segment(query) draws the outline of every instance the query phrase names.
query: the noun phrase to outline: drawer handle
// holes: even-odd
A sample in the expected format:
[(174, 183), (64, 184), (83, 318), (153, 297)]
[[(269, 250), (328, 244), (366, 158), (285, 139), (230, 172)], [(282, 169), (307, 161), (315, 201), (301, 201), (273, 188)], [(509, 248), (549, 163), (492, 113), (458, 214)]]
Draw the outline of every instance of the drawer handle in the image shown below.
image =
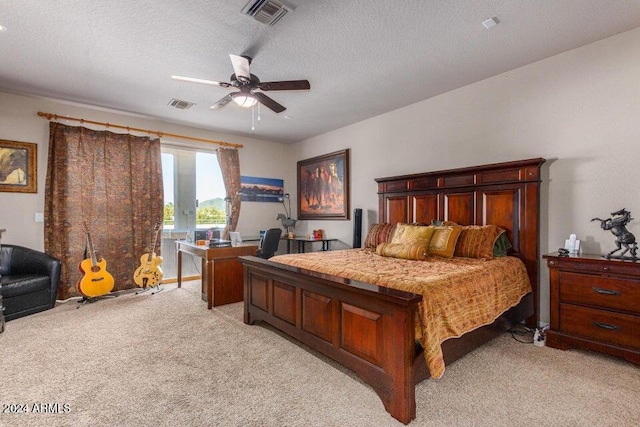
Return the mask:
[(593, 287), (593, 291), (597, 293), (605, 295), (618, 296), (620, 295), (620, 292), (615, 290), (604, 289), (596, 287)]
[(595, 322), (593, 324), (598, 327), (609, 330), (616, 331), (620, 330), (621, 329), (620, 326), (608, 324), (607, 323)]

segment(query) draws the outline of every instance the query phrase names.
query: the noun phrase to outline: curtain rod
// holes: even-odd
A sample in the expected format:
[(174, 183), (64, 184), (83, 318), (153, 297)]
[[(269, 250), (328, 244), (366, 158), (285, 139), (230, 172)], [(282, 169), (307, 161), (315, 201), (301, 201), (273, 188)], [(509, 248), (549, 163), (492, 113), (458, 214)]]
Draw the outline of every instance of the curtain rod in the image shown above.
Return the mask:
[(37, 112), (38, 116), (46, 118), (48, 120), (68, 120), (77, 121), (81, 123), (87, 123), (120, 129), (124, 129), (128, 131), (136, 131), (156, 135), (161, 138), (164, 136), (209, 143), (217, 144), (225, 147), (242, 148), (243, 144), (237, 144), (214, 140), (194, 137), (170, 133), (144, 129), (102, 122), (93, 121), (84, 119), (65, 116), (60, 116), (56, 114)]

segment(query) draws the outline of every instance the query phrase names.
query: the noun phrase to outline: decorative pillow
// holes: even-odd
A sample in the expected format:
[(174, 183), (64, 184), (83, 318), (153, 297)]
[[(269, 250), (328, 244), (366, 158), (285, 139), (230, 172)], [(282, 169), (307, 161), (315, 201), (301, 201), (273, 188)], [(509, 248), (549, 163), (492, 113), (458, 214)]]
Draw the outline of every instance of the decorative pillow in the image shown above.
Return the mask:
[(426, 249), (429, 242), (434, 232), (434, 228), (429, 226), (420, 226), (401, 223), (398, 223), (394, 234), (391, 243), (416, 244), (421, 244)]
[(396, 228), (396, 224), (391, 224), (387, 223), (379, 224), (375, 223), (370, 225), (370, 227), (364, 243), (364, 247), (375, 250), (380, 243), (386, 243), (390, 242), (392, 238)]
[(499, 236), (507, 231), (495, 225), (486, 225), (484, 226), (472, 225), (470, 226), (463, 226), (460, 236), (456, 245), (454, 255), (461, 257), (476, 258), (480, 259), (485, 258), (493, 258), (494, 254), (494, 246)]
[(494, 244), (493, 251), (493, 257), (504, 257), (508, 255), (509, 249), (513, 247), (509, 240), (506, 232), (504, 232), (499, 235)]
[(429, 225), (436, 226), (453, 226), (460, 225), (452, 221), (433, 220), (431, 220), (431, 224)]
[(417, 260), (421, 261), (426, 259), (426, 246), (421, 243), (380, 243), (376, 249), (376, 253), (381, 256), (398, 258), (410, 260)]
[(434, 231), (433, 235), (428, 245), (428, 254), (449, 258), (453, 256), (456, 247), (456, 243), (460, 235), (462, 228), (461, 226), (438, 226), (433, 227)]

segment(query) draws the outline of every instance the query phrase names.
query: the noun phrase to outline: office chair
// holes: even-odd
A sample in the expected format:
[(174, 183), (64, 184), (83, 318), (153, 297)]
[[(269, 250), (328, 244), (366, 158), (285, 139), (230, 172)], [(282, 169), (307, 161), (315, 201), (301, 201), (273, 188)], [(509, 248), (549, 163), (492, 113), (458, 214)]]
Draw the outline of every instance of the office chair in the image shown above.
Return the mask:
[(282, 233), (282, 229), (278, 228), (272, 228), (267, 230), (264, 237), (261, 245), (261, 249), (258, 249), (257, 256), (266, 259), (272, 257), (277, 250), (279, 245), (280, 239)]

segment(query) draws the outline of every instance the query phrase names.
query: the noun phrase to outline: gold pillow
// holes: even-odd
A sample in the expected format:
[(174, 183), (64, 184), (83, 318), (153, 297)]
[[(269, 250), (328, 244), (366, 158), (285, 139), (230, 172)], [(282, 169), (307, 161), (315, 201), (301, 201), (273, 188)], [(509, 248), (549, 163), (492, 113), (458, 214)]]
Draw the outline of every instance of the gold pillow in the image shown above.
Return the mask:
[(380, 243), (376, 249), (376, 253), (381, 256), (398, 258), (410, 260), (426, 260), (426, 248), (425, 244), (419, 243)]
[(426, 248), (434, 232), (434, 228), (429, 226), (419, 226), (402, 223), (398, 223), (392, 239), (390, 243), (418, 244), (422, 244), (426, 250)]
[(479, 226), (475, 225), (473, 226), (463, 226), (460, 236), (457, 242), (454, 254), (456, 256), (482, 259), (483, 258), (489, 259), (494, 257), (493, 250), (495, 242), (501, 234), (507, 231), (495, 225), (491, 225)]
[(449, 258), (453, 256), (456, 247), (456, 243), (460, 235), (462, 228), (461, 226), (436, 226), (432, 237), (428, 245), (428, 254)]

